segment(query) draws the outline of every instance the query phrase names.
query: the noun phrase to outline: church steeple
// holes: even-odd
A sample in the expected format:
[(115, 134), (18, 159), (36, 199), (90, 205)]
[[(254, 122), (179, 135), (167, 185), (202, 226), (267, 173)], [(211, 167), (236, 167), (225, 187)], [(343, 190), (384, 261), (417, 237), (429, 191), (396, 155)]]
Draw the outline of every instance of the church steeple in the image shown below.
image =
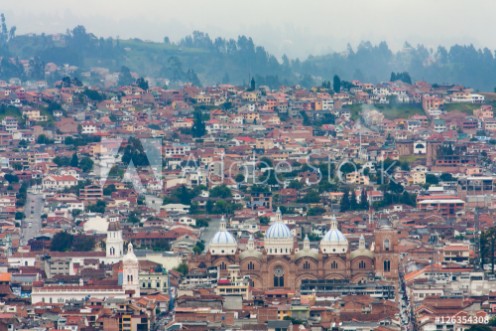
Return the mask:
[(303, 243), (303, 250), (307, 251), (310, 250), (310, 241), (307, 234), (306, 236), (305, 234), (305, 237)]
[(123, 259), (123, 290), (131, 292), (133, 297), (140, 297), (139, 271), (139, 263), (137, 258), (134, 252), (132, 243), (129, 243), (127, 253)]
[(106, 257), (107, 263), (111, 264), (116, 263), (120, 261), (123, 255), (124, 243), (122, 235), (122, 231), (119, 220), (115, 219), (111, 219), (108, 225), (106, 243)]
[(282, 213), (280, 209), (280, 208), (279, 206), (276, 212), (276, 222), (282, 222)]
[(227, 229), (226, 221), (224, 216), (222, 216), (220, 223), (220, 231), (226, 231)]
[(247, 245), (248, 250), (255, 250), (255, 244), (253, 235), (250, 235)]
[(331, 218), (331, 225), (330, 229), (333, 230), (337, 230), (338, 228), (338, 223), (336, 218), (335, 215), (332, 215)]
[(363, 233), (360, 237), (359, 242), (359, 249), (363, 250), (366, 249), (366, 245), (364, 235), (363, 237)]

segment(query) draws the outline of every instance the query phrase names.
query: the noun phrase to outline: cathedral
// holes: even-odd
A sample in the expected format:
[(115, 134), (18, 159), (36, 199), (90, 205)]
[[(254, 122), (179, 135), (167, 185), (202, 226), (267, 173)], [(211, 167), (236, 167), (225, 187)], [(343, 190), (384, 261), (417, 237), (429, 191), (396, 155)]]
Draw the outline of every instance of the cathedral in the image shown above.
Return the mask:
[(330, 221), (330, 228), (320, 242), (318, 248), (311, 248), (309, 238), (305, 237), (302, 244), (298, 242), (282, 218), (281, 212), (278, 210), (274, 221), (266, 232), (263, 242), (263, 249), (257, 249), (254, 238), (250, 236), (245, 250), (240, 250), (236, 239), (227, 229), (225, 220), (222, 219), (219, 231), (214, 235), (207, 248), (207, 252), (199, 257), (197, 261), (199, 265), (210, 266), (217, 266), (222, 277), (227, 273), (227, 266), (232, 265), (239, 265), (242, 275), (249, 277), (254, 287), (266, 290), (275, 289), (297, 290), (303, 280), (346, 280), (352, 283), (361, 283), (376, 277), (386, 280), (393, 280), (398, 278), (398, 257), (397, 248), (398, 242), (397, 233), (390, 225), (385, 224), (376, 229), (373, 234), (374, 239), (371, 247), (367, 248), (364, 236), (360, 237), (358, 249), (351, 251), (346, 236), (339, 230), (337, 219), (333, 216)]

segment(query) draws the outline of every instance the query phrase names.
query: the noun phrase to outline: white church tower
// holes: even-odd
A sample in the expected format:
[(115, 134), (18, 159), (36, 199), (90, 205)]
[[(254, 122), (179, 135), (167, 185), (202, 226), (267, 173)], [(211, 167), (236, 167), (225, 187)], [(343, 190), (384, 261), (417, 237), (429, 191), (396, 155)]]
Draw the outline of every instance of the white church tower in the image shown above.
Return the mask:
[(132, 297), (140, 297), (139, 270), (139, 263), (137, 258), (133, 251), (133, 247), (131, 243), (128, 243), (128, 249), (127, 253), (123, 259), (123, 280), (122, 284), (124, 291), (134, 291), (134, 294), (132, 294)]
[(122, 259), (123, 255), (124, 243), (122, 235), (122, 231), (119, 220), (114, 220), (110, 219), (108, 226), (106, 244), (106, 259), (108, 264), (112, 264), (117, 263)]

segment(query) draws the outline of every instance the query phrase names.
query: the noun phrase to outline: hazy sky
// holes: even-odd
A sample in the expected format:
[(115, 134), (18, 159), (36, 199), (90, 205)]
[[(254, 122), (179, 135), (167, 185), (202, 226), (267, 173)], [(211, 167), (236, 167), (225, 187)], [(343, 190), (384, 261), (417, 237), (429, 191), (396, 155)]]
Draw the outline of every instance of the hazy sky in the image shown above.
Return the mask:
[(88, 31), (100, 36), (137, 37), (143, 39), (161, 41), (165, 35), (176, 41), (195, 30), (208, 32), (212, 38), (219, 36), (234, 37), (243, 34), (253, 37), (254, 41), (279, 56), (285, 53), (292, 57), (305, 57), (310, 54), (321, 54), (330, 50), (344, 51), (348, 42), (355, 47), (360, 41), (367, 40), (374, 42), (387, 41), (392, 48), (399, 49), (407, 40), (412, 44), (422, 43), (428, 46), (442, 44), (447, 46), (457, 43), (473, 44), (496, 49), (496, 21), (494, 17), (496, 10), (496, 1), (490, 0), (288, 0), (73, 0), (0, 0), (0, 10), (6, 14), (8, 25), (16, 25), (18, 33), (39, 32), (53, 33), (62, 32), (79, 24), (84, 25)]

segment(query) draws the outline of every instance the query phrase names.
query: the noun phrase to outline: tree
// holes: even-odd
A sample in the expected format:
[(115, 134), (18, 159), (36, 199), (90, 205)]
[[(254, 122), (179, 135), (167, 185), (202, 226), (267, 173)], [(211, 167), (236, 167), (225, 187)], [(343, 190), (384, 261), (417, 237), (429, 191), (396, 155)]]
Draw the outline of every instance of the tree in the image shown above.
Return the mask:
[(94, 248), (95, 244), (95, 240), (93, 236), (80, 235), (76, 235), (78, 236), (75, 236), (73, 241), (72, 248), (73, 251), (92, 251)]
[(205, 135), (206, 133), (206, 127), (203, 118), (203, 116), (200, 110), (196, 110), (194, 114), (194, 121), (193, 126), (191, 131), (194, 138), (195, 137), (201, 137)]
[(36, 141), (39, 144), (52, 144), (53, 142), (53, 141), (49, 139), (46, 135), (42, 134), (40, 135), (39, 135)]
[(79, 163), (78, 157), (76, 152), (72, 156), (70, 163), (70, 166), (73, 167), (78, 167)]
[(245, 181), (245, 176), (242, 174), (238, 174), (234, 177), (236, 178), (234, 179), (236, 183), (241, 183)]
[(270, 218), (266, 216), (261, 216), (260, 218), (259, 216), (259, 221), (261, 225), (268, 225), (270, 222)]
[(435, 185), (439, 183), (439, 181), (438, 177), (432, 174), (426, 174), (426, 182), (427, 184), (431, 184)]
[(206, 212), (209, 214), (213, 212), (214, 208), (214, 202), (212, 200), (208, 200), (206, 204)]
[(73, 209), (71, 212), (72, 217), (75, 218), (81, 214), (82, 212), (82, 210), (78, 209)]
[(367, 193), (365, 189), (362, 189), (360, 199), (360, 209), (367, 210), (369, 209), (369, 205)]
[(293, 180), (289, 183), (288, 188), (289, 188), (298, 190), (302, 188), (303, 186), (303, 184), (299, 181), (297, 180)]
[(116, 186), (113, 184), (111, 184), (107, 186), (103, 189), (103, 194), (106, 196), (111, 196), (112, 193), (116, 191)]
[(322, 207), (312, 207), (314, 208), (310, 208), (307, 213), (307, 216), (318, 216), (324, 214), (326, 211), (326, 209)]
[(19, 181), (19, 179), (17, 175), (10, 174), (6, 174), (5, 173), (4, 178), (9, 184), (16, 183), (20, 182)]
[(70, 250), (72, 247), (74, 239), (74, 236), (66, 232), (58, 232), (60, 233), (56, 233), (52, 239), (50, 249), (53, 251), (57, 251), (64, 252)]
[(335, 93), (339, 93), (341, 89), (341, 80), (339, 76), (338, 75), (334, 75), (333, 80), (333, 88)]
[(182, 262), (179, 266), (174, 269), (179, 273), (184, 276), (188, 274), (189, 269), (187, 264), (184, 262)]
[(454, 180), (452, 175), (449, 173), (442, 173), (440, 176), (441, 181), (452, 181)]
[(87, 157), (83, 157), (79, 163), (79, 167), (83, 172), (87, 173), (91, 171), (94, 163), (91, 158)]
[(352, 190), (351, 192), (350, 205), (350, 209), (353, 210), (357, 210), (359, 206), (358, 205), (357, 198), (355, 190)]
[(252, 77), (250, 82), (250, 86), (249, 91), (255, 91), (256, 87), (256, 83), (254, 77)]
[(25, 139), (21, 139), (19, 142), (19, 147), (23, 148), (27, 148), (25, 147), (29, 146), (29, 141)]
[(125, 66), (122, 66), (119, 74), (118, 83), (119, 86), (124, 86), (131, 85), (134, 81), (129, 68)]
[(142, 89), (146, 91), (149, 89), (149, 85), (147, 79), (146, 81), (143, 77), (139, 77), (136, 81), (136, 85)]
[(56, 156), (53, 160), (53, 161), (56, 165), (60, 167), (69, 166), (71, 163), (71, 159), (68, 158), (70, 157), (62, 156)]
[(351, 205), (350, 197), (349, 195), (349, 191), (347, 190), (345, 190), (342, 199), (341, 197), (340, 207), (340, 211), (343, 212), (347, 211), (350, 209)]
[(481, 258), (482, 268), (484, 267), (484, 263), (491, 262), (491, 273), (494, 274), (495, 266), (495, 259), (494, 255), (495, 251), (496, 233), (496, 227), (492, 227), (482, 232), (480, 238), (480, 252)]
[(215, 198), (220, 198), (224, 199), (232, 197), (232, 194), (230, 188), (225, 185), (220, 185), (215, 187), (210, 190), (210, 197)]
[(298, 202), (303, 203), (316, 203), (320, 202), (320, 195), (318, 191), (319, 190), (315, 190), (311, 189), (313, 190), (308, 191), (304, 197), (302, 199), (298, 200)]
[(87, 207), (89, 212), (100, 213), (105, 213), (106, 206), (106, 202), (102, 200), (99, 200), (95, 203), (97, 204), (90, 205)]
[(392, 82), (397, 81), (401, 81), (408, 84), (412, 84), (412, 81), (410, 76), (408, 72), (402, 72), (394, 73), (396, 72), (391, 72), (390, 81)]
[(198, 255), (202, 253), (205, 249), (205, 242), (202, 240), (198, 240), (200, 241), (197, 241), (193, 249), (193, 252)]
[(154, 242), (154, 244), (152, 247), (153, 251), (160, 251), (158, 252), (170, 251), (170, 245), (169, 241), (163, 238)]

